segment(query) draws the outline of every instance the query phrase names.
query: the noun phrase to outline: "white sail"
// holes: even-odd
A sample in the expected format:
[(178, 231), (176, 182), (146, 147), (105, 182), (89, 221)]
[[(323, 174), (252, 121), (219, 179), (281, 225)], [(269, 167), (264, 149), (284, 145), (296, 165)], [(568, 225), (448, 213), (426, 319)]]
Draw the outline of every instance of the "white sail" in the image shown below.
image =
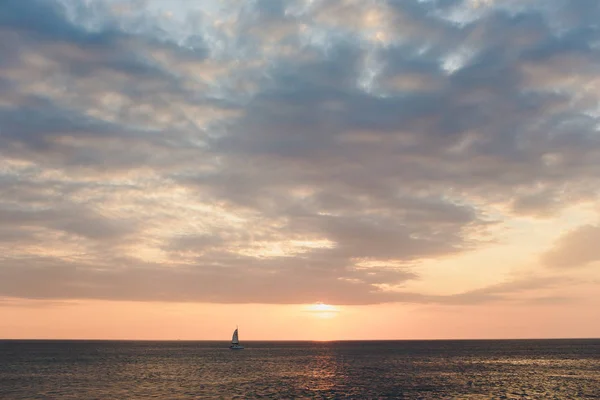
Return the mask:
[(235, 350), (240, 350), (245, 348), (243, 346), (239, 344), (238, 333), (238, 329), (236, 325), (236, 328), (233, 334), (232, 339), (231, 345), (229, 347), (230, 349)]

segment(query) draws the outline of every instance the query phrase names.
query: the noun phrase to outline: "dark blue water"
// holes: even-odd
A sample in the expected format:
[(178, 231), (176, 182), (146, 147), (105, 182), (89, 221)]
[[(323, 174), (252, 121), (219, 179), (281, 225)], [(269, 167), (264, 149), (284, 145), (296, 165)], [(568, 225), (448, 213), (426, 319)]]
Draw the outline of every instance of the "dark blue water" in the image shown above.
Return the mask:
[(585, 399), (600, 398), (600, 340), (521, 340), (517, 341), (421, 341), (335, 342), (245, 342), (246, 350), (230, 351), (226, 342), (53, 341), (0, 341), (0, 399), (151, 399), (236, 398), (322, 398), (489, 399)]

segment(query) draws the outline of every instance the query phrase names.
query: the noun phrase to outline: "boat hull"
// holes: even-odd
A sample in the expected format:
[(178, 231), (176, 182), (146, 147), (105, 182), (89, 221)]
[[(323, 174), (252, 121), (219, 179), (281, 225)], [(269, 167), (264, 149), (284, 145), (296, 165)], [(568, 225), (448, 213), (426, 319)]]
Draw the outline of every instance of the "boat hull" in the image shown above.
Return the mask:
[(244, 347), (240, 345), (231, 345), (228, 347), (232, 350), (239, 350), (244, 349)]

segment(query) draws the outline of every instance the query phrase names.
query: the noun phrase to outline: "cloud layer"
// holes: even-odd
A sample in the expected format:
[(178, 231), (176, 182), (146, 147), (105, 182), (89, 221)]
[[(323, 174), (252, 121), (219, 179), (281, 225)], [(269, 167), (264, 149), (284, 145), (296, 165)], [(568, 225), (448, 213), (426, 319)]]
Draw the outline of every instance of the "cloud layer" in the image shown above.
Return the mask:
[[(507, 219), (517, 216), (549, 217), (574, 204), (596, 199), (600, 173), (600, 136), (598, 132), (600, 91), (600, 7), (595, 1), (495, 2), (453, 1), (236, 1), (214, 2), (105, 0), (87, 4), (73, 0), (4, 1), (0, 16), (0, 296), (35, 298), (81, 298), (226, 302), (367, 304), (392, 301), (456, 302), (457, 297), (430, 296), (401, 291), (405, 282), (419, 278), (419, 262), (478, 249), (488, 244), (490, 231)], [(511, 291), (495, 287), (458, 297), (466, 302), (488, 300)], [(576, 234), (558, 246), (547, 264), (566, 267), (564, 253)], [(575, 263), (590, 262), (591, 249), (579, 258)]]

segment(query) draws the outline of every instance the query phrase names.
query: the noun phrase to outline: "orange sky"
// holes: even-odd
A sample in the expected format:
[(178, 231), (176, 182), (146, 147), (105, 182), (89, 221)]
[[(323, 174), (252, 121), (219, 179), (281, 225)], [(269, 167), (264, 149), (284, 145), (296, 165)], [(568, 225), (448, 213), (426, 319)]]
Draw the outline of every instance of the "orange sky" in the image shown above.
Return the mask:
[(547, 338), (598, 337), (600, 326), (598, 315), (599, 302), (594, 305), (521, 307), (504, 305), (467, 307), (390, 305), (338, 307), (338, 312), (311, 312), (307, 306), (182, 304), (79, 301), (45, 306), (34, 304), (0, 308), (0, 330), (5, 338), (52, 339), (218, 340), (229, 340), (234, 327), (239, 324), (240, 340), (357, 340), (507, 338)]

